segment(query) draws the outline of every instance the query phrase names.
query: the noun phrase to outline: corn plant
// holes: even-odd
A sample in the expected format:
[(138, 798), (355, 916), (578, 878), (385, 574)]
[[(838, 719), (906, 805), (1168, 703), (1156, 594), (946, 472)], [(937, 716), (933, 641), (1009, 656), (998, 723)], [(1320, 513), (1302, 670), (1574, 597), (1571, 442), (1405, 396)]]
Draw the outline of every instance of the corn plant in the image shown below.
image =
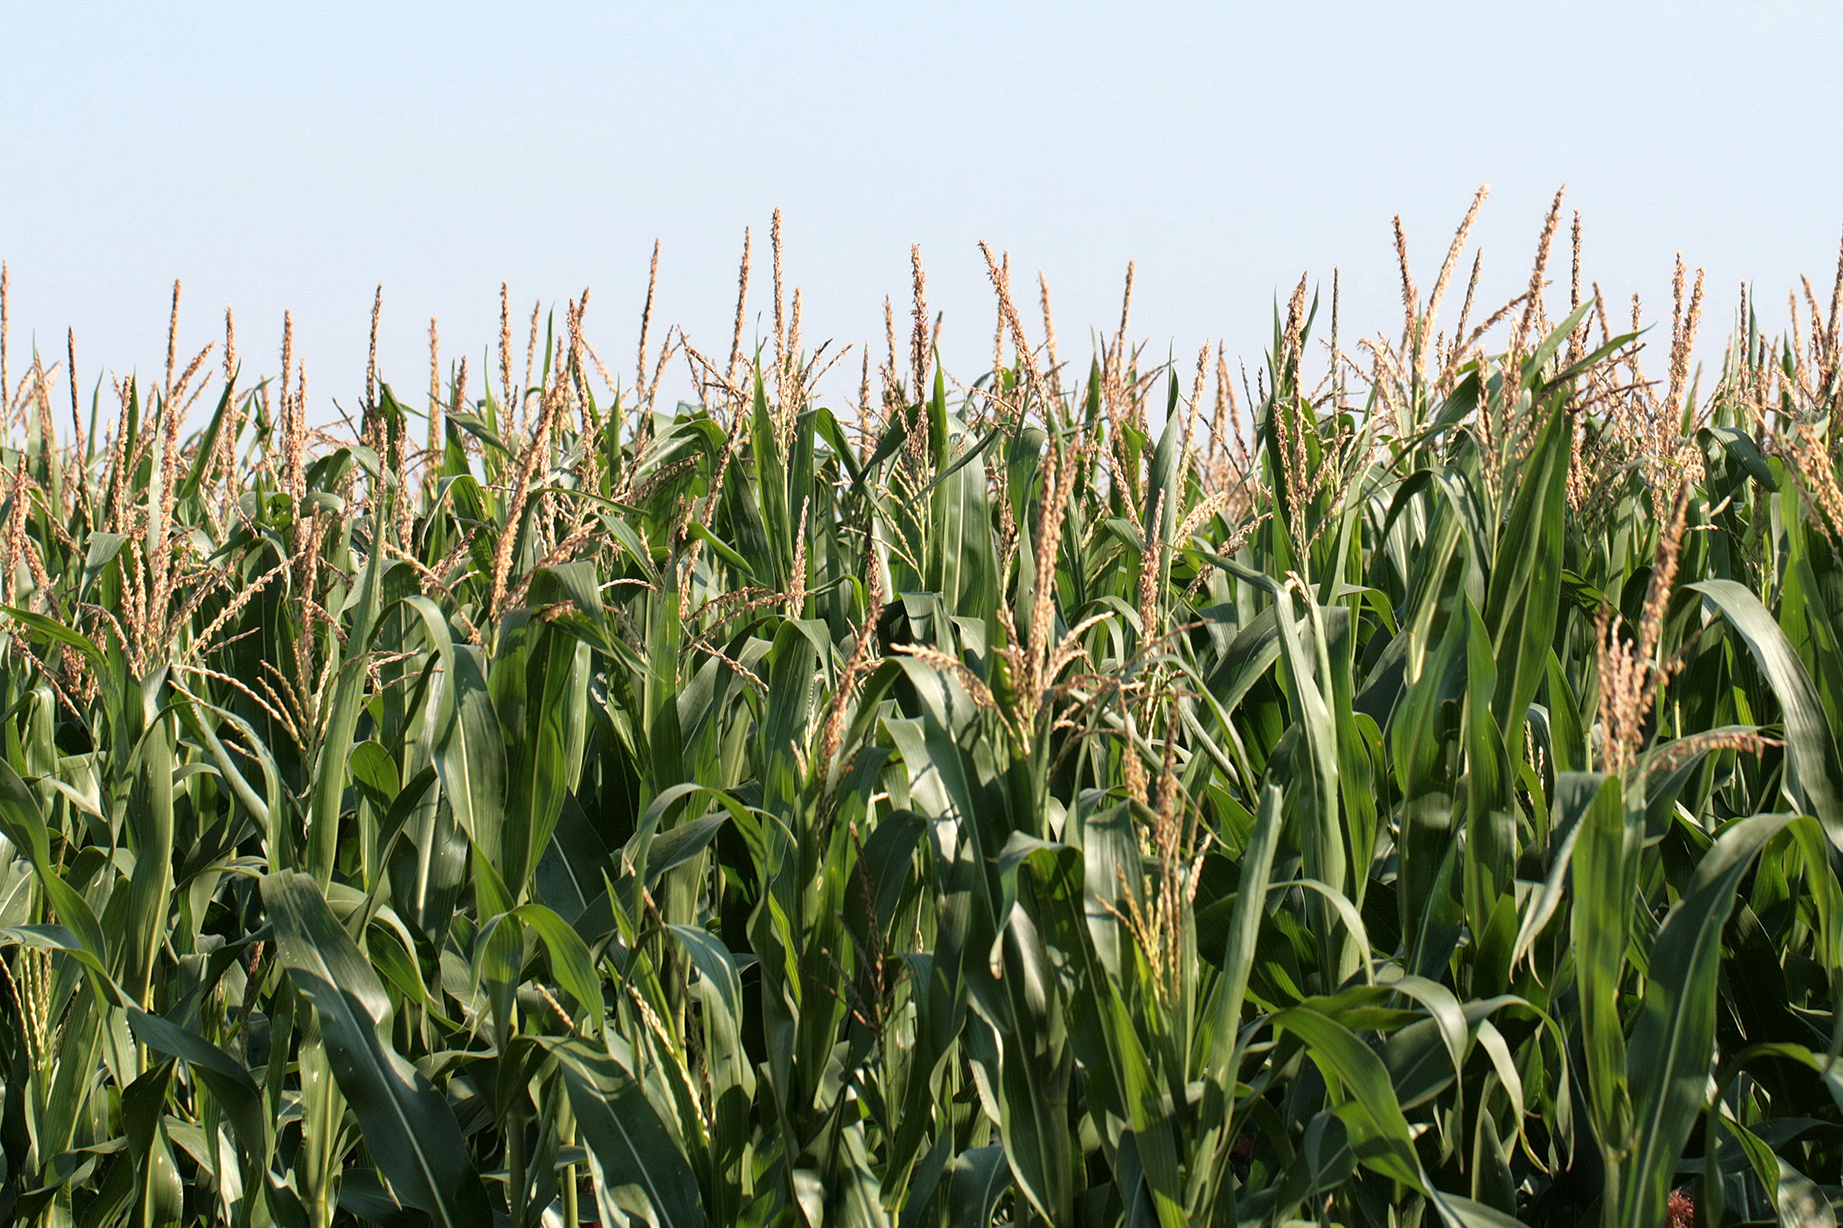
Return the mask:
[[(1843, 335), (1812, 291), (1777, 341), (1748, 304), (1708, 388), (1691, 372), (1703, 292), (1679, 270), (1664, 376), (1647, 377), (1642, 321), (1623, 329), (1574, 259), (1567, 312), (1548, 315), (1558, 195), (1525, 293), (1493, 313), (1476, 306), (1477, 262), (1455, 326), (1439, 324), (1478, 201), (1424, 296), (1402, 251), (1403, 326), (1350, 347), (1302, 280), (1251, 380), (1218, 350), (1159, 364), (1120, 326), (1080, 368), (1023, 322), (1004, 259), (985, 252), (999, 310), (992, 369), (963, 386), (939, 369), (917, 255), (913, 338), (832, 405), (776, 286), (773, 337), (750, 354), (739, 324), (725, 365), (674, 333), (616, 382), (586, 337), (587, 294), (531, 333), (516, 372), (509, 304), (490, 377), (442, 363), (433, 324), (428, 394), (404, 395), (370, 371), (356, 421), (319, 427), (288, 335), (276, 378), (245, 375), (233, 332), (181, 365), (178, 287), (163, 377), (78, 381), (76, 346), (8, 373), (0, 305), (0, 620), (0, 1217), (41, 1225), (472, 1226), (1177, 1225), (1833, 1224), (1843, 1176), (1843, 487)], [(659, 404), (662, 370), (683, 358), (696, 402)]]

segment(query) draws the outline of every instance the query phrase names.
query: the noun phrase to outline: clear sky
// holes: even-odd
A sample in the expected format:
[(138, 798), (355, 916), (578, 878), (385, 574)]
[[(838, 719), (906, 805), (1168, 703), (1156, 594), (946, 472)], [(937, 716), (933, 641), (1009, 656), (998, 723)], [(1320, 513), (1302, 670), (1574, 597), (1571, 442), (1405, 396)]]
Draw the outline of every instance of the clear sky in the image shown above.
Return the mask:
[(921, 243), (950, 366), (971, 377), (989, 352), (993, 310), (976, 241), (1011, 251), (1018, 281), (1048, 273), (1065, 358), (1093, 326), (1112, 331), (1125, 263), (1137, 261), (1134, 332), (1183, 357), (1208, 336), (1255, 361), (1270, 337), (1271, 310), (1302, 272), (1342, 272), (1346, 330), (1400, 328), (1390, 217), (1402, 214), (1423, 287), (1477, 184), (1494, 189), (1479, 226), (1489, 297), (1506, 298), (1524, 284), (1544, 210), (1558, 185), (1585, 217), (1586, 272), (1623, 301), (1634, 289), (1665, 310), (1674, 252), (1709, 270), (1708, 331), (1724, 332), (1745, 278), (1779, 322), (1801, 271), (1827, 296), (1843, 221), (1843, 11), (1837, 4), (958, 4), (105, 4), (0, 2), (0, 257), (12, 265), (14, 342), (58, 350), (73, 325), (86, 386), (99, 367), (158, 372), (171, 279), (185, 279), (181, 348), (216, 336), (226, 304), (236, 307), (245, 370), (273, 371), (283, 308), (292, 308), (319, 415), (359, 399), (371, 292), (383, 283), (382, 370), (399, 388), (425, 386), (427, 319), (438, 315), (446, 349), (480, 355), (496, 338), (499, 282), (523, 311), (594, 287), (588, 333), (609, 366), (629, 373), (652, 241), (663, 243), (657, 322), (682, 324), (705, 352), (727, 351), (742, 227), (758, 237), (755, 312), (767, 310), (765, 236), (773, 207), (785, 209), (789, 284), (804, 287), (807, 340), (880, 341), (882, 297), (907, 304), (909, 243)]

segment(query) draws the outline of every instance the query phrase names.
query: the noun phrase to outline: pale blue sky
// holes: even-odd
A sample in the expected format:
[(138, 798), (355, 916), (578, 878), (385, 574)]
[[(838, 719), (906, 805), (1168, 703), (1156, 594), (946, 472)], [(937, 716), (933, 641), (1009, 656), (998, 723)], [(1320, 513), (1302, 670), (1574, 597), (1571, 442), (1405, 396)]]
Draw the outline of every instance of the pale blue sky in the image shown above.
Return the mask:
[(1843, 10), (1834, 4), (762, 5), (47, 4), (0, 0), (0, 256), (12, 265), (15, 346), (35, 335), (52, 350), (74, 324), (86, 386), (97, 367), (159, 369), (170, 279), (186, 281), (182, 344), (215, 336), (225, 304), (237, 308), (246, 369), (273, 370), (282, 308), (292, 307), (316, 402), (358, 400), (372, 287), (384, 283), (383, 371), (402, 388), (425, 384), (427, 318), (439, 315), (445, 344), (479, 354), (494, 340), (500, 280), (523, 310), (594, 286), (589, 333), (608, 364), (628, 373), (652, 240), (664, 242), (657, 321), (682, 324), (707, 353), (727, 350), (742, 227), (758, 235), (755, 311), (766, 312), (766, 228), (773, 207), (785, 208), (790, 283), (804, 287), (808, 341), (880, 339), (882, 296), (906, 304), (908, 244), (921, 242), (950, 365), (969, 378), (989, 353), (992, 307), (975, 241), (1010, 249), (1020, 281), (1048, 272), (1066, 357), (1093, 326), (1112, 329), (1125, 262), (1138, 261), (1134, 331), (1184, 356), (1210, 336), (1255, 360), (1268, 339), (1271, 304), (1304, 272), (1342, 267), (1347, 330), (1400, 326), (1389, 218), (1402, 213), (1423, 287), (1478, 182), (1494, 187), (1479, 229), (1492, 299), (1522, 286), (1547, 200), (1561, 182), (1586, 219), (1586, 269), (1612, 295), (1665, 305), (1673, 252), (1709, 269), (1709, 326), (1723, 332), (1744, 277), (1776, 311), (1802, 271), (1827, 294), (1843, 219)]

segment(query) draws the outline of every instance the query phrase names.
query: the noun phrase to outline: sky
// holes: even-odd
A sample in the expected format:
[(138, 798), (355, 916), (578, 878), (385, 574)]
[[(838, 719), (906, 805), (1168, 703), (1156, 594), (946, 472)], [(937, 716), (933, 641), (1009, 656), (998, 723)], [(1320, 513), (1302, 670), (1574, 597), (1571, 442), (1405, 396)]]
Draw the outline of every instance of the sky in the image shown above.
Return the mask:
[[(101, 371), (159, 375), (172, 280), (183, 279), (182, 352), (220, 335), (224, 307), (235, 307), (245, 373), (275, 371), (283, 311), (290, 309), (319, 419), (361, 399), (371, 296), (383, 285), (380, 369), (398, 389), (427, 386), (429, 318), (438, 317), (445, 360), (496, 345), (501, 281), (522, 316), (593, 288), (586, 332), (616, 377), (630, 383), (651, 250), (661, 248), (653, 338), (676, 323), (704, 353), (727, 354), (744, 226), (757, 238), (749, 338), (770, 336), (766, 238), (772, 210), (783, 209), (787, 289), (802, 288), (805, 340), (871, 344), (880, 361), (884, 296), (907, 313), (910, 244), (920, 244), (947, 365), (967, 379), (989, 366), (994, 305), (977, 242), (1011, 253), (1015, 283), (1048, 277), (1064, 358), (1117, 325), (1123, 271), (1136, 262), (1132, 333), (1187, 367), (1205, 339), (1258, 363), (1271, 338), (1273, 309), (1305, 272), (1327, 293), (1338, 270), (1344, 335), (1400, 331), (1400, 301), (1390, 220), (1399, 213), (1423, 290), (1479, 183), (1492, 189), (1474, 236), (1485, 252), (1481, 297), (1498, 302), (1521, 290), (1555, 189), (1583, 216), (1585, 270), (1625, 312), (1634, 291), (1666, 314), (1675, 253), (1708, 273), (1704, 358), (1713, 361), (1746, 279), (1776, 329), (1801, 272), (1828, 296), (1843, 213), (1843, 6), (1816, 3), (1652, 4), (902, 4), (116, 4), (0, 0), (0, 258), (11, 266), (13, 371), (32, 342), (60, 354), (71, 327), (85, 389)], [(858, 350), (829, 397), (855, 394)]]

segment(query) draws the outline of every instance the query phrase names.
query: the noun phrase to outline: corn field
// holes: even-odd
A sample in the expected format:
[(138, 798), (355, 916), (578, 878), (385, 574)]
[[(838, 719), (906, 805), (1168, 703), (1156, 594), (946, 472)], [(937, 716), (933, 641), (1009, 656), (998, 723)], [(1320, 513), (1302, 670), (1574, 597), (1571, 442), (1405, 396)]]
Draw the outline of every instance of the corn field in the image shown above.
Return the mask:
[[(587, 296), (517, 328), (505, 294), (496, 356), (445, 363), (432, 322), (429, 389), (410, 395), (370, 373), (358, 411), (324, 426), (288, 336), (276, 379), (246, 373), (231, 328), (187, 364), (178, 286), (159, 383), (78, 368), (79, 353), (0, 352), (6, 431), (0, 482), (0, 1220), (19, 1224), (437, 1228), (1251, 1225), (1834, 1225), (1843, 1189), (1843, 349), (1837, 302), (1803, 286), (1777, 336), (1744, 301), (1713, 373), (1693, 366), (1704, 290), (1680, 265), (1669, 320), (1652, 327), (1582, 279), (1578, 217), (1569, 271), (1558, 195), (1523, 294), (1484, 306), (1465, 220), (1428, 292), (1417, 289), (1400, 229), (1402, 323), (1354, 343), (1336, 297), (1299, 282), (1252, 376), (1221, 348), (1158, 362), (1120, 325), (1079, 362), (1058, 356), (1047, 287), (1013, 291), (1009, 258), (984, 252), (998, 310), (990, 371), (963, 385), (942, 371), (918, 253), (910, 327), (848, 357), (858, 397), (828, 408), (775, 252), (772, 336), (747, 342), (748, 255), (727, 356), (644, 322), (632, 380), (610, 375), (587, 335)], [(662, 373), (684, 363), (696, 402), (660, 403)]]

